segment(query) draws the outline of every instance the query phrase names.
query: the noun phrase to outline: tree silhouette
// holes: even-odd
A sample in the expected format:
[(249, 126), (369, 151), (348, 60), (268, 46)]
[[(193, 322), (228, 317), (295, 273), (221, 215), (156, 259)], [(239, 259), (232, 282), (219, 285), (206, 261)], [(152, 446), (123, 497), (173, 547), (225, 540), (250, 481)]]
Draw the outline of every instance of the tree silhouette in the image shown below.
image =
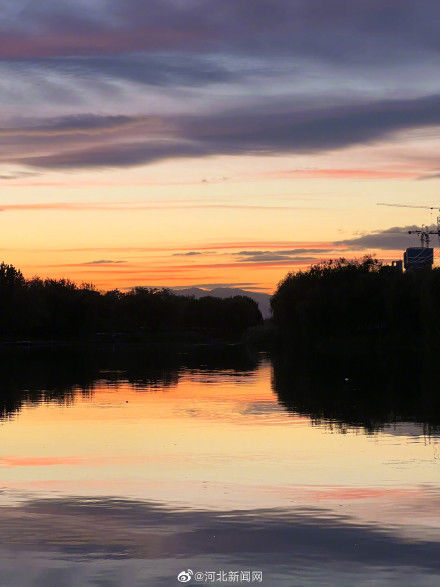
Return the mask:
[(179, 332), (182, 337), (196, 335), (206, 341), (216, 337), (229, 340), (238, 340), (246, 329), (261, 322), (262, 318), (256, 302), (247, 297), (239, 296), (227, 299), (209, 298), (194, 299), (174, 294), (171, 290), (137, 287), (127, 292), (113, 291), (101, 293), (91, 284), (78, 285), (67, 279), (42, 279), (38, 277), (26, 280), (20, 271), (2, 262), (0, 266), (0, 337), (4, 340), (22, 337), (33, 339), (82, 339), (105, 335), (133, 340), (147, 340), (152, 337), (167, 336), (172, 342)]
[(275, 322), (285, 341), (289, 338), (304, 345), (315, 346), (337, 338), (342, 339), (359, 338), (381, 340), (391, 343), (408, 344), (412, 342), (419, 347), (438, 345), (440, 330), (440, 270), (416, 271), (403, 273), (385, 265), (369, 255), (360, 260), (347, 260), (343, 258), (319, 263), (308, 270), (289, 274), (281, 281), (271, 302)]

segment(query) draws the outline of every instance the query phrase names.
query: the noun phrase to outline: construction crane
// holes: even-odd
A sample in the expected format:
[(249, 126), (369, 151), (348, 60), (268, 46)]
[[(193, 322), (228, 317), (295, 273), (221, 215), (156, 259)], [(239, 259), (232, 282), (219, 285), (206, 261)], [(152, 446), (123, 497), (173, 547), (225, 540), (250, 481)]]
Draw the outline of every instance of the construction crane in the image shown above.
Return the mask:
[(435, 210), (439, 213), (436, 218), (437, 226), (435, 230), (433, 230), (428, 227), (423, 225), (420, 229), (412, 230), (408, 231), (408, 234), (416, 234), (420, 237), (421, 243), (421, 248), (430, 248), (430, 239), (431, 235), (437, 235), (440, 243), (440, 207), (434, 206), (409, 205), (405, 204), (387, 203), (378, 203), (376, 204), (382, 206), (397, 207), (414, 208), (431, 210), (431, 211)]

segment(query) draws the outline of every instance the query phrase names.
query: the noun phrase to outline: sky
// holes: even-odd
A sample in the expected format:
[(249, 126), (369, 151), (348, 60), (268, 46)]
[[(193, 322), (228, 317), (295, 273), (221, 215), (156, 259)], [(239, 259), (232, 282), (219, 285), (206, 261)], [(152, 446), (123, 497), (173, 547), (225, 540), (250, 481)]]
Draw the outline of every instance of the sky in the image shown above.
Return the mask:
[(436, 212), (422, 209), (378, 206), (378, 202), (440, 207), (439, 188), (440, 69), (439, 4), (436, 0), (153, 0), (0, 0), (0, 246), (3, 260), (22, 269), (26, 276), (61, 277), (95, 283), (100, 290), (138, 286), (201, 287), (234, 286), (271, 292), (288, 271), (301, 269), (326, 258), (361, 256), (370, 252), (385, 260), (400, 258), (402, 249), (419, 243), (406, 233), (411, 227), (436, 223)]

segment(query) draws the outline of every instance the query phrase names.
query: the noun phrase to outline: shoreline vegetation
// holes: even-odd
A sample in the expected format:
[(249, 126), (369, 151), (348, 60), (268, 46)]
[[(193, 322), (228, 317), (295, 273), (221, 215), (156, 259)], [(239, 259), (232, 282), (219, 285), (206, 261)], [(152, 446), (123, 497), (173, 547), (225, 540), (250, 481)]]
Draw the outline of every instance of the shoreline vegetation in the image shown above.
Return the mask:
[(173, 293), (172, 290), (136, 287), (124, 293), (119, 290), (100, 292), (91, 284), (77, 285), (68, 279), (25, 279), (21, 272), (11, 265), (0, 263), (0, 345), (14, 344), (35, 345), (83, 343), (176, 344), (205, 344), (238, 343), (248, 329), (262, 324), (263, 318), (256, 302), (249, 297), (239, 296), (224, 299), (207, 296), (198, 299)]
[(306, 270), (288, 274), (279, 284), (271, 300), (272, 318), (263, 320), (258, 304), (251, 298), (241, 295), (228, 298), (202, 297), (197, 299), (165, 289), (136, 287), (123, 293), (119, 289), (100, 293), (90, 282), (78, 285), (67, 279), (25, 279), (20, 271), (11, 265), (0, 263), (0, 346), (36, 346), (86, 344), (104, 345), (115, 344), (174, 346), (245, 344), (277, 353), (300, 355), (352, 356), (375, 353), (389, 356), (394, 353), (409, 351), (434, 353), (440, 345), (440, 269), (404, 273), (369, 256), (349, 261), (343, 258), (324, 261)]
[(419, 422), (426, 426), (426, 433), (438, 431), (440, 422), (440, 269), (401, 272), (368, 256), (360, 260), (325, 261), (304, 272), (289, 273), (281, 283), (272, 299), (273, 320), (276, 330), (275, 344), (272, 353), (274, 369), (274, 388), (281, 403), (292, 413), (306, 413), (316, 422), (335, 422), (343, 430), (353, 426), (361, 426), (372, 433), (387, 423)]
[(360, 355), (373, 352), (386, 355), (406, 350), (433, 353), (440, 345), (440, 269), (424, 271), (402, 272), (384, 264), (369, 255), (359, 260), (340, 259), (323, 261), (307, 270), (286, 274), (271, 299), (272, 318), (264, 320), (256, 302), (250, 298), (242, 295), (226, 298), (185, 296), (167, 289), (136, 287), (126, 292), (117, 289), (101, 293), (90, 283), (78, 285), (68, 279), (25, 279), (20, 271), (11, 265), (0, 263), (0, 346), (36, 346), (81, 344), (202, 345), (245, 344), (287, 355)]
[(350, 353), (357, 354), (366, 351), (396, 352), (400, 349), (410, 349), (422, 352), (433, 352), (440, 347), (440, 269), (433, 269), (402, 272), (395, 268), (384, 264), (369, 255), (359, 260), (338, 259), (325, 261), (313, 266), (309, 270), (288, 274), (280, 283), (271, 300), (274, 324), (277, 334), (277, 347), (284, 351), (294, 350), (303, 353), (322, 352), (328, 354)]
[[(0, 265), (1, 324), (14, 326), (16, 335), (0, 338), (0, 360), (4, 375), (0, 393), (0, 419), (19, 411), (24, 400), (39, 401), (43, 389), (46, 398), (73, 398), (76, 388), (90, 394), (95, 380), (122, 377), (137, 384), (166, 386), (175, 382), (182, 368), (253, 370), (259, 362), (259, 350), (269, 350), (273, 371), (273, 389), (280, 404), (294, 414), (305, 414), (317, 422), (334, 422), (342, 430), (359, 425), (371, 433), (390, 423), (422, 422), (428, 434), (438, 429), (440, 422), (440, 369), (438, 335), (440, 328), (440, 309), (436, 305), (440, 295), (440, 270), (402, 275), (368, 257), (357, 261), (339, 260), (320, 264), (307, 271), (286, 275), (272, 299), (273, 319), (263, 321), (255, 303), (248, 298), (195, 300), (164, 291), (137, 289), (127, 293), (113, 292), (101, 294), (89, 286), (77, 286), (64, 280), (27, 280), (11, 266)], [(81, 316), (91, 316), (85, 336), (82, 329), (66, 334)], [(95, 326), (109, 316), (118, 325), (114, 330), (98, 331)], [(19, 325), (29, 328), (40, 324), (40, 336), (25, 339)], [(38, 315), (40, 322), (26, 322), (33, 313), (37, 303), (41, 304)], [(132, 330), (121, 326), (129, 316)], [(64, 324), (63, 337), (55, 328)], [(55, 314), (62, 312), (60, 322)], [(173, 328), (178, 319), (179, 329)]]

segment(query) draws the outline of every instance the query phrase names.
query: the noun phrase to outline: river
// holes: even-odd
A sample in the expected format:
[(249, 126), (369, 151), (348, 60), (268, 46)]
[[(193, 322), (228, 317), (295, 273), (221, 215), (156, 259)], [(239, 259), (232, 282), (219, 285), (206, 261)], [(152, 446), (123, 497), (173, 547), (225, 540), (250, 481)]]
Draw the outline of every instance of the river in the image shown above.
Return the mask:
[(225, 357), (197, 355), (162, 356), (160, 352), (146, 359), (141, 350), (120, 359), (84, 356), (78, 352), (66, 359), (28, 355), (3, 360), (4, 381), (0, 398), (0, 555), (1, 585), (58, 587), (92, 585), (108, 586), (201, 584), (326, 585), (440, 585), (440, 450), (438, 429), (418, 419), (385, 418), (368, 425), (340, 412), (307, 409), (304, 389), (296, 405), (294, 390), (290, 402), (270, 358), (264, 354), (234, 356), (234, 349)]

